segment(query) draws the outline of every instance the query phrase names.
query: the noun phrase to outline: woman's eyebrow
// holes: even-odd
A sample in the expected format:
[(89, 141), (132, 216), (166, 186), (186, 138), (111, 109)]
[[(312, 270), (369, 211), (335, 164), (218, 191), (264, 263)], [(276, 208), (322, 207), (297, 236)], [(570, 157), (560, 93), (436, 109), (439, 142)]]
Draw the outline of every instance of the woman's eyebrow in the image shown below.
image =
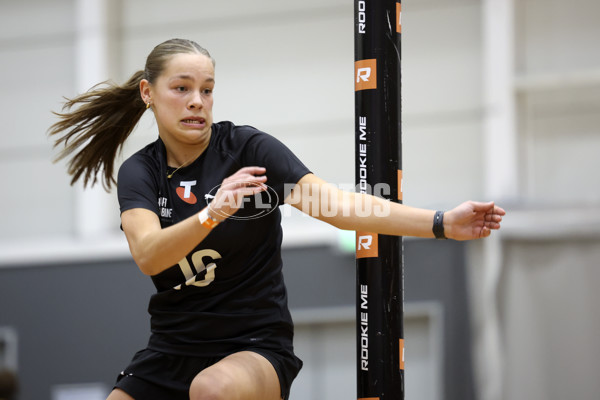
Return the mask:
[[(170, 80), (175, 80), (179, 79), (184, 80), (195, 80), (195, 79), (192, 75), (182, 74), (181, 75), (177, 75), (171, 78)], [(215, 82), (215, 79), (211, 77), (206, 79), (205, 78), (204, 82)]]

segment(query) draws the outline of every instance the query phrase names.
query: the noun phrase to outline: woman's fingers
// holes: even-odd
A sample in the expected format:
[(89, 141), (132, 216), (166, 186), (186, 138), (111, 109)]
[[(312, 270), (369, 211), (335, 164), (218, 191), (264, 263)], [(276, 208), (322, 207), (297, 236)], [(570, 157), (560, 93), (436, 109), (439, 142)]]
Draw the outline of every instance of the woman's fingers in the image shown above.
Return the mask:
[[(226, 186), (230, 189), (234, 189), (252, 186), (263, 186), (264, 182), (266, 182), (267, 178), (264, 174), (266, 172), (265, 168), (261, 167), (244, 167), (239, 170), (234, 174), (224, 180), (222, 186)], [(264, 175), (257, 175), (262, 174)]]
[(234, 189), (237, 194), (243, 197), (247, 196), (254, 195), (263, 191), (266, 190), (266, 185), (257, 183), (256, 184), (244, 183)]
[(258, 193), (267, 189), (267, 186), (265, 185), (266, 177), (264, 176), (257, 177), (253, 176), (238, 176), (226, 179), (221, 186), (221, 189), (227, 191), (233, 191), (238, 192), (244, 196)]
[(246, 166), (248, 167), (243, 167), (235, 173), (244, 173), (252, 175), (260, 174), (264, 174), (267, 170), (263, 167), (253, 166)]
[(266, 176), (263, 175), (267, 170), (263, 167), (256, 167), (250, 166), (252, 167), (244, 167), (239, 170), (235, 173), (229, 177), (224, 180), (231, 180), (238, 181), (242, 180), (263, 179), (263, 177), (266, 181)]
[(507, 213), (506, 212), (503, 208), (496, 206), (494, 208), (494, 214), (498, 215), (503, 216)]

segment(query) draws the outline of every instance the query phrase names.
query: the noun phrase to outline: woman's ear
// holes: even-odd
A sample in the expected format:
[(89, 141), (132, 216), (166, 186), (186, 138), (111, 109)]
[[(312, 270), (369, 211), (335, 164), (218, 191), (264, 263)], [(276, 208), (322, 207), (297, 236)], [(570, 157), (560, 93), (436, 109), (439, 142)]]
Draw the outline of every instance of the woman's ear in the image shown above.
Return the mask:
[(146, 104), (150, 104), (152, 99), (151, 92), (151, 87), (149, 81), (143, 78), (140, 82), (140, 94), (142, 99)]

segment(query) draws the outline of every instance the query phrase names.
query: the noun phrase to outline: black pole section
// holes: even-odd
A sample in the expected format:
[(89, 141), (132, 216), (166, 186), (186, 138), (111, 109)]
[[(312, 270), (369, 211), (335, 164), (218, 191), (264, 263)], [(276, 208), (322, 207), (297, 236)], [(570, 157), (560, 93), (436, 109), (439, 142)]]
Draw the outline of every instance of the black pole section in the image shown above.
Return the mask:
[[(363, 193), (370, 193), (394, 202), (402, 202), (401, 135), (401, 2), (388, 0), (355, 0), (355, 110), (356, 176), (357, 190)], [(367, 232), (357, 232), (357, 357), (358, 399), (371, 400), (392, 400), (404, 399), (403, 283), (403, 271), (402, 238)], [(388, 211), (365, 204), (361, 212), (380, 214)]]

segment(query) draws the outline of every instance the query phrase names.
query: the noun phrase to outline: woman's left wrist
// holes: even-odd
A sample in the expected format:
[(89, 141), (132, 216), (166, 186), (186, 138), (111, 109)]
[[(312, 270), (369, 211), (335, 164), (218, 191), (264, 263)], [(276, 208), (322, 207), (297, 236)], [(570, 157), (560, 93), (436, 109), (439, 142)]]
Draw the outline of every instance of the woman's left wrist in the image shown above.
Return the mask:
[(446, 216), (444, 211), (436, 211), (433, 218), (433, 225), (432, 230), (435, 238), (440, 240), (447, 239), (448, 235), (447, 230), (448, 225)]

